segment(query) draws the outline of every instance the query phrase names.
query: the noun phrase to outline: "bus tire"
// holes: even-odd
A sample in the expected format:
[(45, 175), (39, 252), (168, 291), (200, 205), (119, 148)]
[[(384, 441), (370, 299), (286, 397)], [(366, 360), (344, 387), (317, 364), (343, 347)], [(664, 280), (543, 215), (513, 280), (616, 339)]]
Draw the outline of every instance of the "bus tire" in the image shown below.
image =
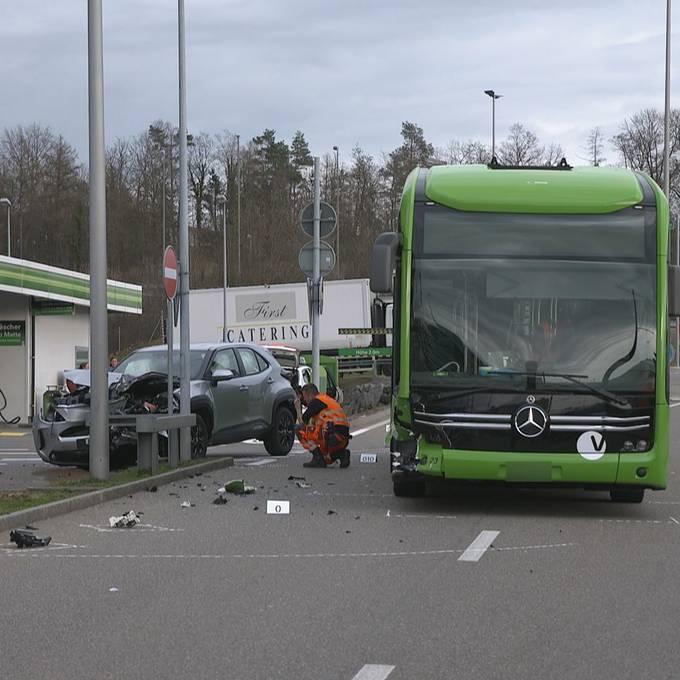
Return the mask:
[(645, 490), (642, 488), (630, 488), (626, 489), (616, 488), (610, 489), (610, 497), (613, 502), (622, 503), (640, 503), (643, 501)]
[(393, 491), (395, 496), (400, 497), (422, 497), (426, 495), (426, 486), (425, 482), (420, 480), (416, 481), (412, 480), (393, 480)]

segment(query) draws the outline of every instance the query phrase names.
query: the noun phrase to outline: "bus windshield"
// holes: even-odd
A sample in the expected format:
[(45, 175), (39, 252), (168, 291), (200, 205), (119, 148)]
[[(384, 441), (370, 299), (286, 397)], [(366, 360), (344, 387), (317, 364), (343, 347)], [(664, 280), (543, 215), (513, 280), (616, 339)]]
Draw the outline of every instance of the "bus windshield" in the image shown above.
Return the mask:
[(652, 393), (655, 388), (656, 352), (656, 279), (655, 212), (653, 208), (632, 208), (604, 215), (537, 215), (466, 213), (429, 205), (415, 218), (411, 350), (411, 388), (526, 390), (528, 375), (538, 375), (537, 389), (548, 386), (549, 391), (582, 391), (579, 382), (615, 393)]

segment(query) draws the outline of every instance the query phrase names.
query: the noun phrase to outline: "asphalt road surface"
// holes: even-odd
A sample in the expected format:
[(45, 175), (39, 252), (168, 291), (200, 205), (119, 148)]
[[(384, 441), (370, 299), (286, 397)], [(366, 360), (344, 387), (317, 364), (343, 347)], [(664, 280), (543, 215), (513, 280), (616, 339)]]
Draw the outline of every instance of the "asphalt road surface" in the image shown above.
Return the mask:
[[(19, 551), (0, 540), (0, 596), (2, 604), (0, 670), (1, 678), (103, 678), (348, 680), (493, 679), (677, 678), (680, 674), (680, 492), (677, 486), (678, 448), (674, 446), (667, 492), (648, 493), (643, 505), (611, 504), (607, 494), (574, 490), (440, 489), (426, 499), (399, 499), (392, 496), (382, 424), (366, 420), (367, 431), (355, 438), (350, 469), (307, 470), (300, 466), (307, 456), (297, 451), (277, 460), (265, 456), (257, 445), (243, 445), (236, 467), (40, 523), (40, 530), (54, 537), (49, 548)], [(256, 494), (232, 497), (226, 505), (214, 505), (215, 489), (226, 480), (241, 477), (256, 485)], [(143, 511), (143, 524), (128, 530), (109, 530), (107, 517), (129, 509)], [(268, 500), (283, 508), (290, 503), (290, 514), (267, 514)], [(377, 452), (376, 462), (360, 462), (361, 452)], [(680, 409), (673, 409), (674, 431), (678, 432)], [(300, 487), (290, 476), (306, 477)], [(182, 509), (185, 499), (196, 505)]]

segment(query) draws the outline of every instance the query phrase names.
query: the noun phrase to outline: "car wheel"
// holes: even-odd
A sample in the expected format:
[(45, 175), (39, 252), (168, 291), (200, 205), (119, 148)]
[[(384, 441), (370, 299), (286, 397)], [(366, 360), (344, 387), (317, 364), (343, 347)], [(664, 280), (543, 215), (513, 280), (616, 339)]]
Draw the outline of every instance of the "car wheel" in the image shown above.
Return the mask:
[(283, 456), (288, 454), (292, 447), (294, 440), (294, 419), (290, 410), (284, 406), (279, 406), (275, 413), (271, 429), (264, 439), (264, 444), (267, 451), (270, 455), (277, 456)]
[(196, 423), (191, 429), (191, 459), (206, 457), (207, 447), (209, 438), (209, 434), (207, 426), (203, 418), (198, 414), (196, 414)]

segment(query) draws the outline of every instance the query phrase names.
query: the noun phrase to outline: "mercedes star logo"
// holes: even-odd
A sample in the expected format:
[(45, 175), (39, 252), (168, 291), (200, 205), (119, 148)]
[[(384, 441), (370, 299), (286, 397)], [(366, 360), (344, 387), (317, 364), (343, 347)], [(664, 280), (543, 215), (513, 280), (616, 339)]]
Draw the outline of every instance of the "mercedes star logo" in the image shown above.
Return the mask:
[(529, 438), (533, 438), (542, 434), (546, 429), (548, 422), (548, 415), (540, 408), (533, 405), (521, 407), (515, 414), (514, 419), (514, 424), (517, 431), (523, 436)]

